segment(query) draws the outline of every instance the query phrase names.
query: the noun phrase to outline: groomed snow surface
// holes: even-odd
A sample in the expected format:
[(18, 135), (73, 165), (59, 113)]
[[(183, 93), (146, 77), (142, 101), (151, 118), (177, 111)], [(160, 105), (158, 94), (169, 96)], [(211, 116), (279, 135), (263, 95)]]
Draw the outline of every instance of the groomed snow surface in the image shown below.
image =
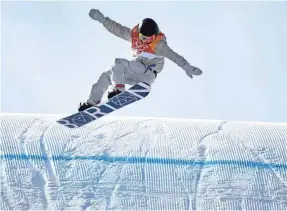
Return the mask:
[(267, 123), (233, 122), (202, 120), (119, 117), (106, 116), (80, 129), (69, 129), (54, 122), (64, 116), (48, 115), (1, 114), (1, 210), (59, 210), (63, 209), (86, 210), (217, 210), (287, 210), (287, 123)]

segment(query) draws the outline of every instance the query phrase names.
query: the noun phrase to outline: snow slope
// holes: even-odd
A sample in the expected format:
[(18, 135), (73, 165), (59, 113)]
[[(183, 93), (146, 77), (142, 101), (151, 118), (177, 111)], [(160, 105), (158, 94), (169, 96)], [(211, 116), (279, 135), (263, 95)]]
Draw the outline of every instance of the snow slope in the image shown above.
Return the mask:
[(119, 117), (107, 116), (81, 129), (68, 129), (54, 122), (62, 116), (46, 115), (1, 114), (1, 210), (24, 209), (72, 209), (83, 210), (100, 209), (104, 210), (115, 209), (152, 210), (158, 209), (189, 210), (218, 209), (241, 210), (287, 210), (287, 204), (287, 124), (213, 121), (205, 120), (172, 119)]

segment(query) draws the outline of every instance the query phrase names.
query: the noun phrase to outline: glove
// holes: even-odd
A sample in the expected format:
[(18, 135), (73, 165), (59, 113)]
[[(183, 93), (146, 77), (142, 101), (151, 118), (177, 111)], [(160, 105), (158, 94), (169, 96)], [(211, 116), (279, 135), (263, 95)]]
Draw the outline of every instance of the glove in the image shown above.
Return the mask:
[(89, 13), (89, 16), (93, 19), (101, 23), (103, 23), (106, 19), (106, 17), (97, 9), (91, 9)]
[(187, 64), (184, 65), (182, 69), (185, 70), (187, 75), (191, 78), (193, 78), (193, 75), (200, 75), (202, 74), (202, 70), (187, 63)]

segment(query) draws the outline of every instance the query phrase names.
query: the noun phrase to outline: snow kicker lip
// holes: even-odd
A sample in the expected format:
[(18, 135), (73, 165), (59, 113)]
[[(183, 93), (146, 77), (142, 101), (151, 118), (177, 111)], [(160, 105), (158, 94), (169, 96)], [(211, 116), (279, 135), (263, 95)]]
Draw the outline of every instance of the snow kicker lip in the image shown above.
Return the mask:
[(146, 163), (166, 165), (183, 165), (187, 166), (196, 165), (210, 166), (221, 165), (232, 165), (245, 168), (257, 168), (266, 169), (275, 168), (285, 170), (287, 170), (287, 164), (266, 163), (260, 162), (249, 161), (239, 160), (220, 160), (206, 161), (190, 160), (178, 159), (156, 158), (134, 157), (121, 157), (99, 156), (69, 156), (53, 155), (50, 157), (39, 155), (12, 154), (5, 154), (0, 156), (0, 158), (4, 160), (29, 160), (27, 159), (36, 160), (45, 160), (49, 159), (56, 160), (62, 160), (66, 161), (73, 160), (87, 160), (102, 161), (116, 163), (116, 162), (135, 163)]

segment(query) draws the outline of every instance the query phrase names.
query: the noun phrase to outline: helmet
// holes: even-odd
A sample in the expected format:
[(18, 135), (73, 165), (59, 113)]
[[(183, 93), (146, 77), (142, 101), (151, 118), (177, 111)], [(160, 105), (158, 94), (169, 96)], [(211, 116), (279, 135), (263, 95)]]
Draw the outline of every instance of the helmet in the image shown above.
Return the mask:
[(155, 35), (159, 33), (159, 28), (157, 24), (153, 19), (149, 18), (145, 18), (145, 20), (144, 18), (140, 24), (139, 23), (139, 27), (138, 29), (140, 33), (144, 36), (148, 36), (147, 37)]

